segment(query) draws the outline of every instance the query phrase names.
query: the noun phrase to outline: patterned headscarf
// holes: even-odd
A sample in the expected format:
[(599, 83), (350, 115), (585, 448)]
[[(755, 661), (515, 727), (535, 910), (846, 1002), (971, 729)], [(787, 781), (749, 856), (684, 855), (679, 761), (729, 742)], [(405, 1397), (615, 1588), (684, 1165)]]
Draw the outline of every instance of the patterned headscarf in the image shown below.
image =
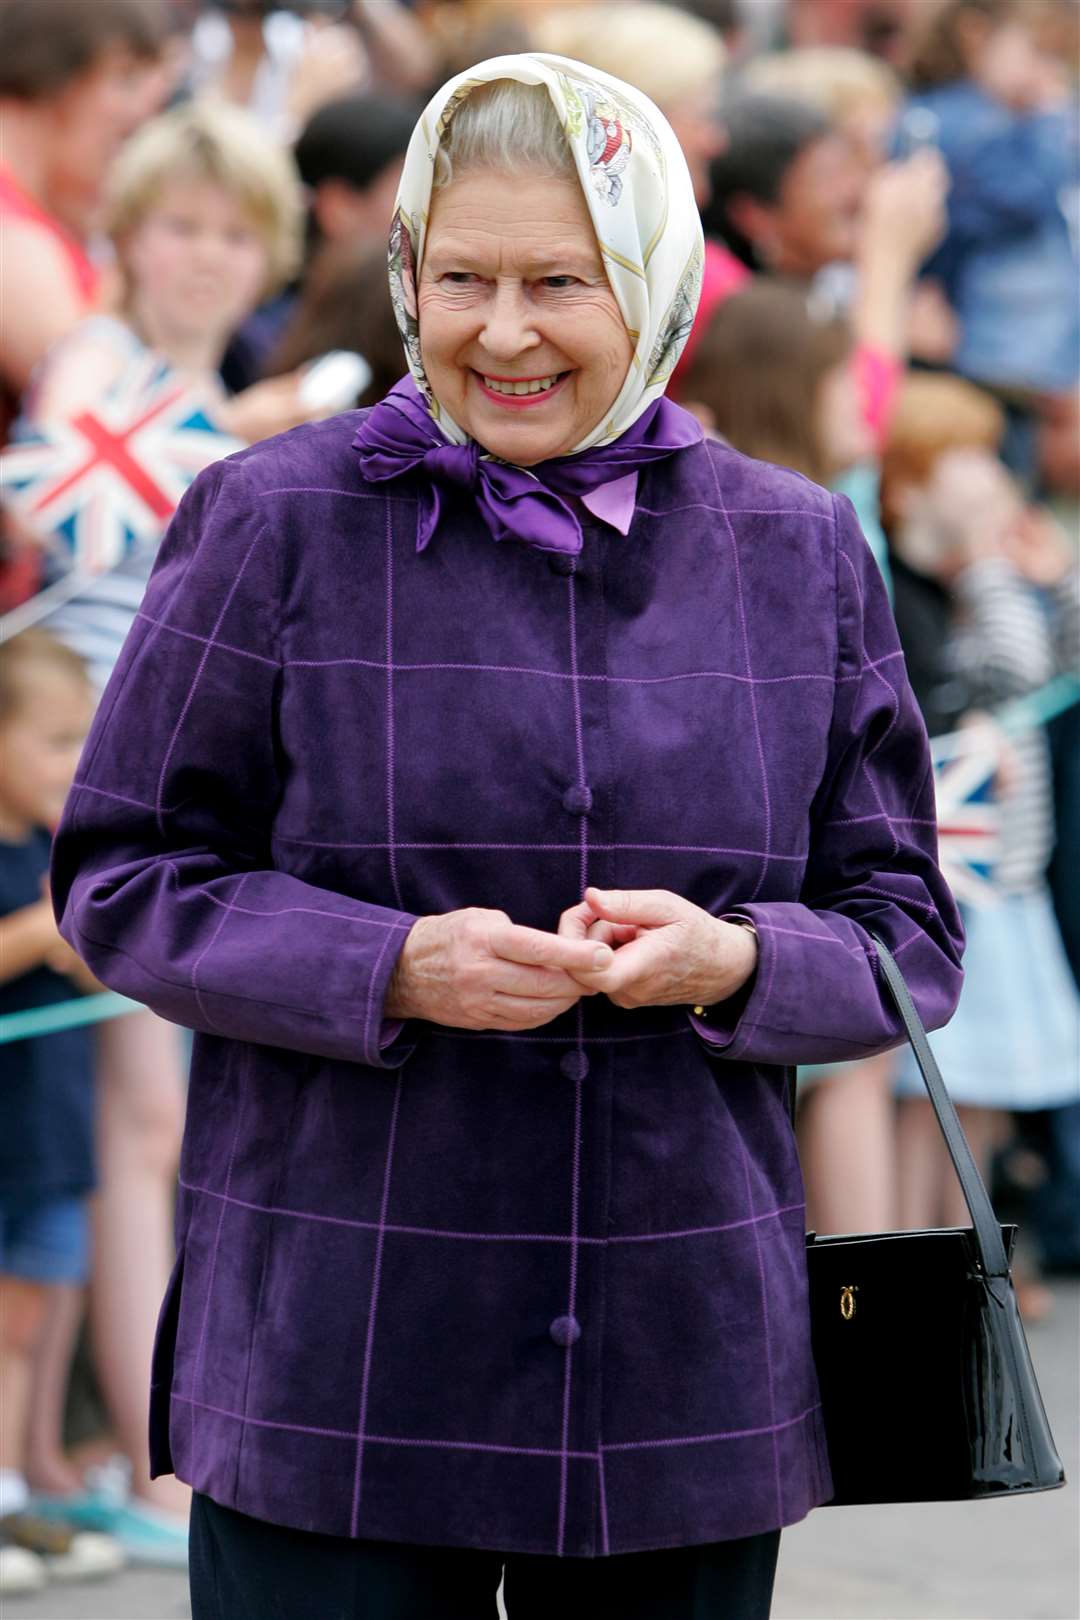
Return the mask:
[(702, 279), (703, 239), (692, 183), (681, 148), (664, 116), (646, 96), (622, 81), (567, 58), (539, 52), (492, 58), (454, 77), (435, 94), (420, 118), (407, 150), (390, 240), (391, 295), (411, 374), (433, 419), (450, 444), (464, 445), (468, 438), (432, 394), (421, 360), (417, 317), (416, 268), (422, 263), (437, 151), (454, 114), (472, 91), (498, 79), (545, 86), (564, 129), (599, 244), (607, 276), (635, 347), (628, 374), (610, 412), (569, 453), (609, 445), (623, 434), (663, 393), (691, 329)]

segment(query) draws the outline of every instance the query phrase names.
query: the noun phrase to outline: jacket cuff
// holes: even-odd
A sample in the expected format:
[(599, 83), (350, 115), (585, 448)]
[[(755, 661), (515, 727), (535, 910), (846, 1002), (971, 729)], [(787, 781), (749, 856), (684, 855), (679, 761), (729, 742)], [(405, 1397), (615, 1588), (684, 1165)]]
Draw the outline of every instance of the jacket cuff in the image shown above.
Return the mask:
[(415, 1049), (414, 1021), (385, 1017), (383, 1010), (393, 973), (407, 937), (416, 918), (408, 914), (400, 914), (400, 920), (405, 926), (388, 936), (386, 948), (381, 951), (372, 973), (366, 998), (366, 1012), (360, 1061), (377, 1068), (396, 1069), (405, 1063)]
[(748, 1010), (751, 1016), (756, 992), (762, 980), (762, 958), (763, 940), (748, 908), (747, 911), (735, 910), (722, 914), (719, 920), (750, 928), (758, 942), (758, 961), (747, 983), (726, 1000), (716, 1003), (699, 1013), (691, 1009), (687, 1015), (692, 1027), (706, 1045), (715, 1050), (727, 1052), (736, 1040)]
[(390, 1069), (401, 1067), (412, 1055), (416, 1046), (416, 1022), (412, 1020), (389, 1019), (383, 1018), (381, 1026), (378, 1049), (378, 1060), (376, 1065)]

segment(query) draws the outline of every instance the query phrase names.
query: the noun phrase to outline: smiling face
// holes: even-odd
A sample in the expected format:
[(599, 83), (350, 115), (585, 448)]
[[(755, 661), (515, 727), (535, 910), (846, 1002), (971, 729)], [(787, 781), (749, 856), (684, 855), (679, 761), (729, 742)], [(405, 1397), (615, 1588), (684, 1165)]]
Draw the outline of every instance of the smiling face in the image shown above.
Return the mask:
[(256, 305), (268, 271), (268, 251), (264, 234), (236, 196), (211, 180), (193, 178), (170, 181), (121, 247), (121, 254), (132, 289), (134, 310), (149, 318), (148, 324), (159, 340), (163, 337), (210, 336), (222, 340)]
[(525, 466), (568, 453), (606, 416), (622, 388), (635, 349), (605, 272), (586, 203), (576, 180), (469, 170), (434, 194), (417, 294), (421, 354), (428, 381), (438, 402), (465, 432), (496, 457)]

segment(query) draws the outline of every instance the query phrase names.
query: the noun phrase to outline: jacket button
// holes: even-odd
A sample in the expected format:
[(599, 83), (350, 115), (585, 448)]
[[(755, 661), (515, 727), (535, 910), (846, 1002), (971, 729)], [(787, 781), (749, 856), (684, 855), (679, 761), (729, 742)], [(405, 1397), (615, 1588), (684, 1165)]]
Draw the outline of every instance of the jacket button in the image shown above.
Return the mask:
[(584, 784), (575, 784), (566, 790), (562, 798), (563, 807), (570, 813), (584, 815), (590, 813), (593, 803), (593, 797), (590, 788)]
[(573, 1316), (565, 1315), (557, 1318), (550, 1323), (549, 1332), (550, 1336), (554, 1343), (564, 1348), (572, 1345), (580, 1338), (581, 1332), (580, 1324)]
[(548, 566), (554, 574), (566, 576), (574, 574), (576, 570), (576, 560), (575, 556), (562, 553), (556, 553), (548, 557)]
[(572, 1050), (564, 1054), (560, 1061), (560, 1070), (566, 1078), (575, 1081), (584, 1080), (589, 1071), (589, 1063), (584, 1053), (578, 1050)]

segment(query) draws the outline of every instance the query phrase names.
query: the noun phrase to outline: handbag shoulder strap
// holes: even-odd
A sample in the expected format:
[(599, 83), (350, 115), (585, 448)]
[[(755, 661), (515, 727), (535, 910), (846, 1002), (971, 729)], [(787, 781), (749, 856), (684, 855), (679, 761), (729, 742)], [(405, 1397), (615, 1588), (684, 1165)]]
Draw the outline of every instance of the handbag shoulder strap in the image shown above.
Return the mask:
[(880, 938), (872, 934), (882, 977), (902, 1021), (971, 1215), (980, 1263), (986, 1276), (1008, 1276), (1009, 1267), (999, 1224), (932, 1051), (906, 982), (893, 957)]

